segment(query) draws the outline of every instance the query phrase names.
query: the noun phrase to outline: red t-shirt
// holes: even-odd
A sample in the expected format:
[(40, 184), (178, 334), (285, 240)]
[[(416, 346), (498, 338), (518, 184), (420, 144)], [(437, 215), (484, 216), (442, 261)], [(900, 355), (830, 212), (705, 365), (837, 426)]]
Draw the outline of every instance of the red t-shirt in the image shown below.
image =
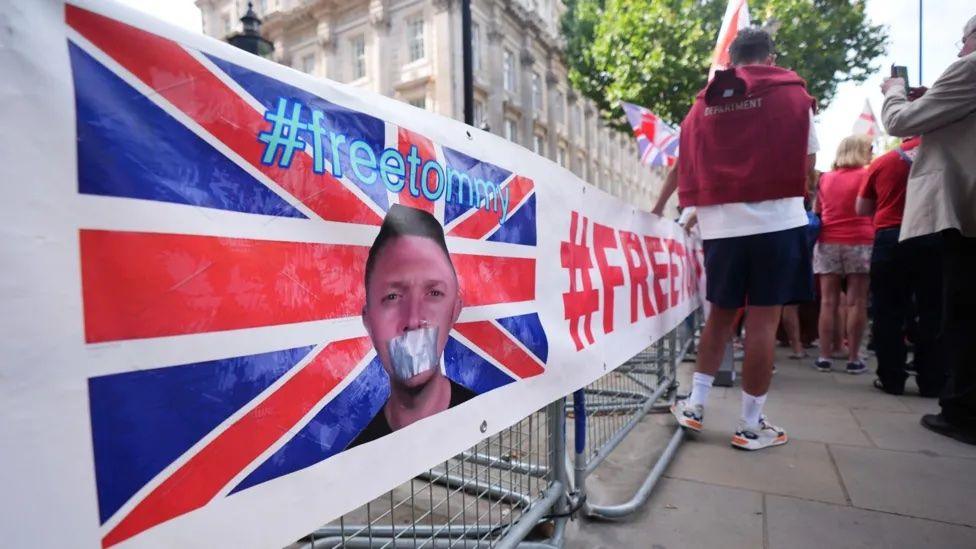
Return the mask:
[[(860, 197), (876, 201), (876, 209), (873, 220), (876, 229), (882, 229), (900, 226), (904, 210), (907, 182), (911, 166), (896, 150), (892, 150), (876, 159), (868, 168), (868, 175), (859, 193)], [(903, 142), (900, 146), (901, 150), (907, 152), (916, 148), (920, 143), (920, 138), (916, 137)]]
[(867, 168), (844, 168), (823, 174), (820, 180), (819, 193), (819, 207), (821, 212), (822, 226), (819, 241), (823, 243), (856, 245), (873, 243), (874, 235), (874, 227), (870, 218), (856, 215), (855, 203), (858, 193), (867, 175)]

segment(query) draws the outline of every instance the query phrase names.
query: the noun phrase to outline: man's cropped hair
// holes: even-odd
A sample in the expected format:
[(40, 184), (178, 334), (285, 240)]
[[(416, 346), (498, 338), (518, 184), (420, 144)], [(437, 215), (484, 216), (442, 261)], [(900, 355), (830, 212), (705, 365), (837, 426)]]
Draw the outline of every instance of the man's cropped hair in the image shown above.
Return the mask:
[(390, 208), (385, 217), (377, 236), (369, 250), (364, 272), (364, 282), (368, 287), (368, 282), (381, 251), (393, 240), (402, 236), (416, 236), (430, 239), (442, 250), (453, 268), (446, 242), (443, 228), (434, 216), (425, 211), (397, 204), (393, 204)]
[(749, 27), (740, 30), (729, 48), (730, 60), (733, 65), (738, 65), (762, 62), (775, 51), (773, 40), (767, 31), (756, 27)]

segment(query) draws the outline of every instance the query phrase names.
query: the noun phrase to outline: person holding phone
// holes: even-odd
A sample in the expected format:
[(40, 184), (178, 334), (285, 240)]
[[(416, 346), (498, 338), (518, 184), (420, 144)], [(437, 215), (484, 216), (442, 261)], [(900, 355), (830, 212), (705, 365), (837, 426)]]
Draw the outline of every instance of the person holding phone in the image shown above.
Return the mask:
[(976, 446), (976, 298), (976, 153), (976, 36), (976, 15), (964, 25), (957, 62), (950, 65), (931, 87), (912, 101), (905, 80), (899, 77), (888, 78), (881, 84), (885, 98), (881, 118), (889, 134), (899, 137), (921, 135), (921, 143), (910, 171), (899, 241), (903, 241), (939, 233), (943, 241), (943, 340), (948, 378), (940, 399), (941, 413), (923, 415), (921, 424), (932, 431)]

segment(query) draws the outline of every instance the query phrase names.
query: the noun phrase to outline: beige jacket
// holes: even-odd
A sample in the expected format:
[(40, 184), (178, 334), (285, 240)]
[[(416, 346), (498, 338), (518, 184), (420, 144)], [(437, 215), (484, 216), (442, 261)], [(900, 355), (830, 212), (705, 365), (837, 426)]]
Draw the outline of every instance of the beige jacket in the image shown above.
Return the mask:
[(889, 134), (902, 137), (921, 135), (922, 140), (909, 177), (904, 215), (900, 236), (901, 240), (954, 228), (959, 230), (967, 237), (976, 237), (976, 52), (954, 61), (921, 98), (909, 103), (904, 86), (892, 86), (886, 95), (882, 111), (882, 120)]

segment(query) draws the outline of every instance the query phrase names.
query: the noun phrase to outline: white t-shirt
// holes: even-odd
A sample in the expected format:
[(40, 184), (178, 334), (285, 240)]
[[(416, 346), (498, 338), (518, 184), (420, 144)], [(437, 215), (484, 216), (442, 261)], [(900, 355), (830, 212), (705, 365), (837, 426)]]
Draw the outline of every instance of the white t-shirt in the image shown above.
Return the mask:
[[(791, 197), (757, 202), (743, 202), (697, 207), (698, 223), (703, 240), (744, 236), (785, 230), (806, 225), (808, 220), (803, 204), (803, 197)], [(807, 154), (814, 154), (820, 150), (811, 109)]]
[(680, 214), (676, 222), (681, 226), (685, 226), (689, 222), (691, 217), (695, 212), (696, 210), (694, 206), (690, 206), (683, 209)]

